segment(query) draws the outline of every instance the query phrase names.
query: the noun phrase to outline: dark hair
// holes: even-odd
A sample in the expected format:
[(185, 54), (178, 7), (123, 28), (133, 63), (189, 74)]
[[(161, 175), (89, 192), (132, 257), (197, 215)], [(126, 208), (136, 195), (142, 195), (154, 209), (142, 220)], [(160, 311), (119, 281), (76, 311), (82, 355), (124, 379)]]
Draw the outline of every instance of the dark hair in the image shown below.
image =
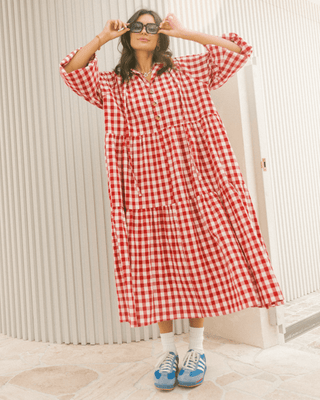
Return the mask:
[[(118, 51), (119, 49), (119, 45), (122, 44), (123, 48), (119, 62), (117, 66), (113, 70), (117, 75), (121, 75), (122, 79), (122, 84), (126, 81), (128, 82), (133, 75), (131, 68), (135, 68), (136, 62), (135, 53), (134, 49), (130, 46), (130, 30), (121, 36), (118, 44)], [(172, 58), (172, 53), (169, 48), (169, 36), (161, 33), (159, 33), (160, 46), (159, 50), (155, 49), (153, 55), (152, 62), (159, 62), (164, 64), (162, 68), (156, 72), (158, 76), (165, 72), (169, 69), (175, 68)], [(145, 9), (140, 9), (132, 15), (126, 23), (131, 23), (136, 21), (140, 16), (144, 14), (148, 14), (152, 15), (154, 19), (156, 24), (159, 25), (162, 21), (161, 17), (154, 11)]]

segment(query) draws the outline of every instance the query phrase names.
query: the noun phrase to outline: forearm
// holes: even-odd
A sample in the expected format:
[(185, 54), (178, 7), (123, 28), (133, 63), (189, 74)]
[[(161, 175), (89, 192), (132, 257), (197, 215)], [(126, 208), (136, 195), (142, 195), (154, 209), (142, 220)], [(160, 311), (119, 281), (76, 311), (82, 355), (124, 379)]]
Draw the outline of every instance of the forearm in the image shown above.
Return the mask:
[(212, 35), (196, 31), (189, 29), (185, 29), (182, 33), (181, 38), (183, 39), (195, 41), (204, 45), (208, 44), (212, 44), (223, 47), (235, 52), (239, 53), (241, 52), (241, 48), (239, 46), (232, 42), (228, 40)]
[(101, 33), (100, 36), (100, 42), (97, 36), (91, 41), (86, 45), (80, 49), (70, 61), (64, 68), (68, 74), (69, 73), (78, 69), (83, 68), (87, 65), (90, 59), (93, 55), (99, 48), (99, 46), (101, 46), (107, 42), (107, 41), (109, 41), (102, 37)]

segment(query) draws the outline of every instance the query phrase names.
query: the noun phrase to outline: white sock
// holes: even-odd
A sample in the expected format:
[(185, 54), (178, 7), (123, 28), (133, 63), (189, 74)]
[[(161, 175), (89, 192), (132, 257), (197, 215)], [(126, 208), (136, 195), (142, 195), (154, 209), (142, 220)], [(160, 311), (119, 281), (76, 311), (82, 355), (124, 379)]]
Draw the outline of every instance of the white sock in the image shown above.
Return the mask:
[(177, 355), (177, 351), (174, 340), (174, 335), (173, 330), (172, 332), (164, 333), (160, 333), (162, 345), (163, 345), (163, 351), (172, 351), (176, 353)]
[(200, 328), (195, 328), (190, 326), (189, 343), (189, 350), (192, 349), (193, 349), (197, 351), (201, 354), (205, 353), (204, 352), (203, 347), (203, 337), (204, 327)]

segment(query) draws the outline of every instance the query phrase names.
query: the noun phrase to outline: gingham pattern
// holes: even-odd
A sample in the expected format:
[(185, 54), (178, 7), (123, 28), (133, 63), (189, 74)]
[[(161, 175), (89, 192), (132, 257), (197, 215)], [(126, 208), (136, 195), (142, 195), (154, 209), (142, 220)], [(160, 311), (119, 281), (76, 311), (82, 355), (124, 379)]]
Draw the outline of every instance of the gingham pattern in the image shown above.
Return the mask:
[(177, 69), (156, 76), (162, 64), (154, 64), (150, 83), (140, 72), (133, 70), (134, 76), (129, 84), (120, 85), (121, 79), (113, 72), (99, 72), (95, 54), (86, 67), (67, 74), (63, 68), (79, 50), (75, 50), (60, 63), (60, 73), (64, 81), (71, 89), (91, 103), (104, 110), (105, 124), (105, 157), (111, 212), (113, 250), (120, 322), (128, 321), (131, 327), (144, 326), (165, 320), (216, 316), (231, 313), (249, 307), (269, 307), (285, 303), (283, 296), (273, 271), (265, 244), (261, 234), (253, 204), (223, 124), (210, 96), (210, 90), (220, 87), (245, 64), (252, 53), (252, 47), (235, 33), (221, 35), (224, 39), (231, 40), (241, 47), (241, 54), (212, 44), (204, 45), (207, 52), (173, 58)]

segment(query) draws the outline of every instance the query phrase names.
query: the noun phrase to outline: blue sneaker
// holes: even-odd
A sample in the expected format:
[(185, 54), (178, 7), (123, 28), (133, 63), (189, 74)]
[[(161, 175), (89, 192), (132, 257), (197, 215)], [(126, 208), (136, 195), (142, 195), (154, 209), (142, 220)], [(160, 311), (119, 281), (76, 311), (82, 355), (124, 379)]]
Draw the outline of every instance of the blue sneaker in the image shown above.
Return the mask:
[(184, 358), (182, 368), (179, 373), (178, 378), (178, 385), (185, 387), (193, 387), (198, 386), (204, 381), (204, 377), (207, 369), (206, 363), (206, 359), (205, 354), (201, 354), (195, 350), (189, 349)]
[(166, 351), (163, 356), (158, 362), (155, 368), (154, 377), (154, 383), (157, 388), (165, 390), (170, 390), (174, 389), (176, 382), (178, 371), (179, 360), (179, 356), (175, 353), (171, 351)]

